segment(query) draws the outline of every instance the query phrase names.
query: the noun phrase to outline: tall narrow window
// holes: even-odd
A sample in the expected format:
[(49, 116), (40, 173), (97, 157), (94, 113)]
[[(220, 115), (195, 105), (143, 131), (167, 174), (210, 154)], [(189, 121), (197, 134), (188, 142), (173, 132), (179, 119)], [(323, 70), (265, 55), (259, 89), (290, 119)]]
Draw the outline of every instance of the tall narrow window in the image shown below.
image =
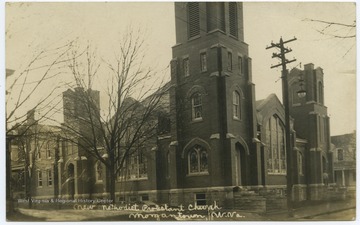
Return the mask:
[(103, 180), (103, 169), (102, 164), (99, 160), (95, 165), (95, 174), (96, 182), (102, 182)]
[(37, 145), (35, 148), (37, 153), (37, 158), (40, 159), (41, 159), (41, 155), (42, 157), (41, 152), (41, 147), (40, 149)]
[(119, 178), (122, 179), (134, 180), (141, 179), (145, 179), (148, 177), (147, 170), (147, 159), (145, 149), (139, 149), (126, 159), (125, 164), (119, 174)]
[(196, 37), (194, 36), (200, 35), (200, 16), (199, 3), (197, 2), (188, 2), (188, 34), (189, 38)]
[(318, 125), (319, 133), (318, 131), (319, 139), (321, 142), (324, 140), (324, 132), (323, 119), (320, 115), (318, 118)]
[(138, 153), (137, 157), (138, 159), (138, 177), (141, 178), (147, 178), (147, 159), (145, 154), (145, 150), (139, 150)]
[(188, 162), (189, 174), (196, 174), (207, 173), (208, 171), (208, 155), (206, 149), (205, 149), (199, 145), (196, 145), (189, 151), (188, 156)]
[(237, 38), (238, 36), (238, 18), (237, 3), (235, 2), (230, 2), (229, 5), (229, 19), (230, 35), (231, 35)]
[(190, 75), (189, 64), (189, 58), (184, 58), (183, 61), (183, 66), (184, 76), (186, 77)]
[(299, 151), (298, 156), (298, 173), (299, 175), (303, 175), (304, 169), (304, 164), (302, 152), (301, 154)]
[(343, 149), (338, 149), (337, 152), (337, 157), (338, 161), (342, 161), (344, 157), (343, 156)]
[(227, 67), (228, 71), (232, 71), (232, 53), (230, 52), (228, 52), (228, 56)]
[(198, 154), (196, 150), (194, 149), (190, 152), (189, 157), (190, 168), (189, 166), (190, 173), (198, 173), (199, 171), (199, 167), (198, 160), (199, 162), (198, 155)]
[(200, 159), (200, 172), (207, 172), (208, 170), (208, 158), (207, 151), (203, 149), (199, 151)]
[(206, 72), (207, 70), (207, 57), (206, 52), (204, 52), (200, 54), (200, 62), (201, 72)]
[(324, 104), (323, 88), (323, 86), (322, 82), (318, 82), (318, 101), (320, 104)]
[(241, 117), (240, 108), (240, 94), (236, 91), (234, 91), (233, 94), (233, 118), (238, 119), (242, 118)]
[(285, 134), (283, 125), (278, 117), (273, 116), (267, 121), (266, 132), (266, 144), (268, 152), (268, 160), (267, 167), (269, 173), (280, 174), (286, 174), (286, 162), (285, 139)]
[(47, 143), (46, 153), (46, 157), (49, 158), (51, 158), (51, 148), (50, 143)]
[(48, 169), (50, 170), (47, 170), (48, 182), (48, 186), (52, 186), (53, 181), (52, 178), (52, 170)]
[(192, 100), (192, 119), (195, 120), (201, 120), (202, 118), (202, 99), (200, 94), (198, 93), (197, 93), (193, 95)]
[(42, 187), (43, 184), (42, 183), (43, 179), (42, 181), (42, 171), (38, 170), (40, 171), (36, 171), (38, 172), (38, 187)]
[(238, 69), (240, 74), (243, 74), (243, 58), (240, 56), (238, 56)]

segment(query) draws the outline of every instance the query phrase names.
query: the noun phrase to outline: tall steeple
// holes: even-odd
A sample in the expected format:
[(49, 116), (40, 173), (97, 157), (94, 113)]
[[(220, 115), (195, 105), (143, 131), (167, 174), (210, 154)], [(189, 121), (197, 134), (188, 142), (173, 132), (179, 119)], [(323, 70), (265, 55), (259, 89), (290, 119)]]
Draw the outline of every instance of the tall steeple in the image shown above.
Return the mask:
[[(199, 186), (240, 185), (258, 184), (260, 178), (256, 169), (250, 170), (249, 165), (257, 162), (256, 151), (253, 151), (254, 156), (249, 156), (249, 149), (253, 147), (253, 139), (256, 135), (256, 128), (254, 87), (251, 74), (251, 60), (248, 56), (248, 46), (244, 41), (243, 16), (242, 3), (234, 2), (175, 2), (176, 44), (173, 48), (173, 58), (171, 62), (171, 78), (172, 88), (170, 89), (171, 121), (176, 121), (172, 127), (172, 143), (176, 143), (177, 154), (183, 157), (183, 162), (174, 166), (173, 170), (181, 170), (185, 174), (174, 173), (178, 177), (172, 177), (174, 184), (178, 182), (190, 188), (191, 177), (194, 173), (190, 154), (194, 151), (206, 152), (208, 157), (206, 162), (208, 166), (207, 173), (199, 172)], [(240, 158), (242, 163), (240, 167)]]

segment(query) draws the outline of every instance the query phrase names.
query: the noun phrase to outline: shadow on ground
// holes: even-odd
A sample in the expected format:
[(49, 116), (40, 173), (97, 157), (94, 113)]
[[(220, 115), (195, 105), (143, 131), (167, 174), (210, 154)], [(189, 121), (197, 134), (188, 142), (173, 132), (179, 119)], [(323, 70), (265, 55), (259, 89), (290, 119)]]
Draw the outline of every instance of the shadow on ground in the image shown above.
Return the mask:
[(26, 215), (16, 210), (16, 211), (7, 214), (7, 221), (10, 222), (19, 222), (30, 221), (28, 222), (37, 221), (46, 221), (46, 219), (41, 217), (36, 217), (28, 215)]

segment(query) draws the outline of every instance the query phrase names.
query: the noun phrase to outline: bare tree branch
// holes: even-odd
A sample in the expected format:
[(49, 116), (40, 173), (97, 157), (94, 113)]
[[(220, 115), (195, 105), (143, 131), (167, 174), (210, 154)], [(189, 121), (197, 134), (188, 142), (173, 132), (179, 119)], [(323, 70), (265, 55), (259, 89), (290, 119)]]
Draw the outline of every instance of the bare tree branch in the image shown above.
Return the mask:
[[(84, 57), (72, 58), (69, 61), (69, 68), (73, 76), (77, 86), (74, 91), (74, 101), (81, 105), (82, 113), (74, 112), (70, 116), (77, 122), (63, 124), (64, 131), (73, 139), (86, 154), (101, 162), (107, 169), (109, 175), (108, 179), (109, 183), (107, 186), (111, 195), (111, 199), (115, 201), (115, 185), (118, 174), (125, 170), (128, 160), (132, 157), (138, 157), (145, 148), (146, 152), (150, 152), (149, 146), (155, 145), (157, 126), (157, 117), (161, 108), (160, 106), (161, 100), (165, 92), (160, 83), (157, 87), (155, 83), (149, 81), (154, 73), (151, 69), (144, 70), (142, 66), (142, 61), (144, 57), (143, 47), (144, 40), (130, 31), (119, 45), (119, 49), (113, 62), (102, 60), (107, 67), (101, 69), (108, 70), (109, 79), (105, 92), (108, 104), (105, 115), (101, 116), (99, 99), (96, 93), (93, 89), (93, 80), (97, 77), (100, 65), (97, 54), (88, 42), (86, 48)], [(104, 78), (104, 72), (100, 74)]]

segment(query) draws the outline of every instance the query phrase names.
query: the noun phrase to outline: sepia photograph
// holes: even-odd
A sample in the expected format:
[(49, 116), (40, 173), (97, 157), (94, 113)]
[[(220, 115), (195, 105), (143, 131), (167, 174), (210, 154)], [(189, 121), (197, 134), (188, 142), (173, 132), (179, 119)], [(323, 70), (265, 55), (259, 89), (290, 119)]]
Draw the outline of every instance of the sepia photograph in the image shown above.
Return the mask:
[(4, 188), (4, 222), (161, 221), (289, 221), (356, 221), (356, 81), (356, 2), (296, 2), (292, 1), (272, 2), (159, 1), (131, 2), (5, 1), (4, 6), (4, 63), (3, 118)]

